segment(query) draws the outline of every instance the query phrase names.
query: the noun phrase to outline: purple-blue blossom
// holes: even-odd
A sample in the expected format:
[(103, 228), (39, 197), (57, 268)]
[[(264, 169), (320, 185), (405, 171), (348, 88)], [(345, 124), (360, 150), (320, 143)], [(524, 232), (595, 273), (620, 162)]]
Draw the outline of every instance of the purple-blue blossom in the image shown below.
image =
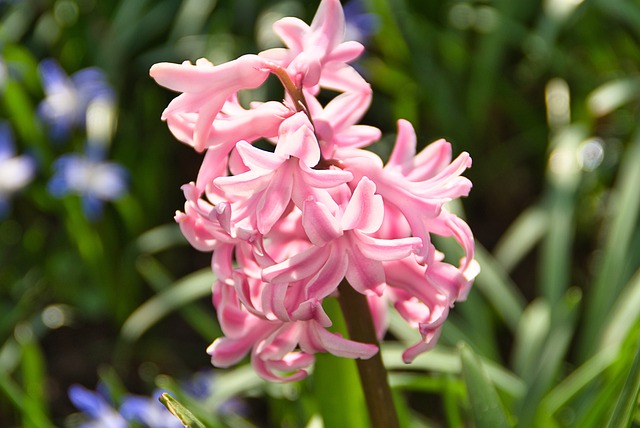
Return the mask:
[(35, 172), (35, 161), (30, 157), (25, 155), (17, 156), (10, 127), (7, 123), (0, 122), (0, 218), (4, 217), (7, 213), (10, 207), (10, 197), (16, 192), (24, 187), (33, 179)]
[(69, 397), (74, 406), (84, 414), (85, 420), (77, 428), (127, 428), (128, 424), (126, 420), (113, 406), (106, 398), (104, 393), (89, 390), (79, 385), (72, 385), (69, 389)]
[(345, 40), (354, 40), (359, 42), (365, 44), (368, 38), (376, 32), (380, 26), (380, 20), (378, 15), (366, 12), (365, 7), (362, 0), (351, 0), (344, 5), (345, 25), (346, 29)]
[(52, 195), (59, 197), (69, 194), (77, 194), (81, 196), (83, 209), (88, 219), (95, 219), (101, 215), (103, 202), (116, 200), (124, 194), (127, 188), (127, 172), (125, 168), (116, 163), (102, 160), (102, 155), (89, 151), (88, 155), (72, 154), (64, 155), (57, 159), (53, 165), (55, 172), (49, 183), (49, 190)]
[(72, 129), (84, 126), (86, 118), (86, 113), (90, 103), (98, 99), (113, 102), (114, 98), (114, 91), (108, 83), (104, 72), (96, 67), (85, 68), (75, 73), (69, 77), (59, 64), (54, 59), (44, 59), (39, 65), (38, 69), (45, 94), (45, 98), (38, 107), (38, 114), (49, 127), (51, 136), (55, 140), (61, 140), (68, 137)]
[(183, 426), (178, 419), (169, 412), (158, 399), (161, 391), (156, 392), (155, 397), (147, 397), (132, 395), (126, 395), (118, 409), (109, 401), (102, 385), (98, 385), (98, 390), (94, 392), (79, 385), (72, 385), (69, 390), (69, 397), (74, 406), (83, 413), (84, 419), (78, 428), (128, 428), (132, 423), (147, 428), (182, 428)]
[(137, 423), (150, 428), (183, 428), (182, 423), (174, 416), (169, 412), (159, 400), (159, 398), (163, 391), (156, 391), (153, 398), (140, 396), (130, 395), (125, 398), (120, 408), (120, 413), (127, 421)]

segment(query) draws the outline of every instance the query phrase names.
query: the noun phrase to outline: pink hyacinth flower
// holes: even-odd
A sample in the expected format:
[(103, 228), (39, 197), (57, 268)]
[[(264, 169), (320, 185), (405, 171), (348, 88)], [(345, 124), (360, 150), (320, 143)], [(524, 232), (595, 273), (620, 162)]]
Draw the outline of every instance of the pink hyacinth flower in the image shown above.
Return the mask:
[[(479, 269), (474, 257), (474, 239), (468, 224), (447, 209), (447, 202), (468, 195), (472, 183), (461, 174), (472, 165), (467, 152), (453, 159), (451, 144), (440, 139), (416, 153), (417, 137), (410, 123), (400, 119), (394, 147), (386, 165), (365, 147), (380, 139), (381, 131), (360, 123), (372, 100), (372, 88), (349, 63), (363, 52), (362, 44), (344, 40), (345, 18), (339, 0), (323, 0), (310, 26), (296, 18), (284, 18), (273, 25), (286, 47), (245, 56), (217, 66), (203, 59), (193, 63), (153, 65), (151, 75), (158, 83), (180, 93), (162, 113), (176, 139), (205, 153), (196, 181), (183, 186), (186, 206), (175, 217), (184, 236), (195, 249), (213, 253), (211, 264), (217, 279), (213, 287), (213, 301), (223, 334), (207, 349), (215, 366), (232, 366), (249, 354), (257, 374), (270, 381), (292, 381), (305, 378), (317, 352), (327, 352), (347, 358), (369, 358), (379, 350), (374, 344), (356, 342), (329, 331), (332, 323), (322, 306), (325, 299), (339, 296), (344, 287), (351, 287), (367, 299), (378, 339), (385, 335), (390, 306), (418, 332), (420, 338), (402, 354), (406, 363), (435, 345), (453, 303), (464, 300)], [(273, 72), (286, 90), (282, 99), (240, 105), (237, 91), (260, 87)], [(448, 263), (432, 242), (432, 235), (454, 238), (465, 253), (457, 264)], [(331, 92), (338, 93), (327, 102), (321, 101)]]

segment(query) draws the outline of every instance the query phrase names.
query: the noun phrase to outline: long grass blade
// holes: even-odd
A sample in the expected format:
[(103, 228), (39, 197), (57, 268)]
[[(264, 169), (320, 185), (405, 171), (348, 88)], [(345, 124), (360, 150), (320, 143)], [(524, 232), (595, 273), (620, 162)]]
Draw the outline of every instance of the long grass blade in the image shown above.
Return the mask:
[(627, 273), (624, 268), (634, 231), (637, 227), (638, 215), (640, 211), (640, 193), (638, 189), (640, 178), (640, 126), (636, 131), (631, 142), (622, 160), (612, 202), (609, 206), (607, 236), (601, 256), (599, 265), (592, 288), (588, 296), (584, 327), (582, 333), (580, 344), (580, 355), (584, 359), (590, 357), (600, 342), (606, 321), (616, 300), (620, 295), (625, 285)]
[(459, 346), (462, 374), (466, 384), (472, 415), (476, 428), (506, 428), (511, 426), (495, 388), (477, 356), (473, 352), (469, 347), (463, 344)]
[(154, 296), (132, 313), (122, 326), (121, 335), (126, 341), (135, 341), (146, 331), (157, 322), (168, 314), (186, 304), (210, 295), (212, 285), (215, 279), (210, 269), (206, 268), (196, 272), (176, 282), (174, 286)]

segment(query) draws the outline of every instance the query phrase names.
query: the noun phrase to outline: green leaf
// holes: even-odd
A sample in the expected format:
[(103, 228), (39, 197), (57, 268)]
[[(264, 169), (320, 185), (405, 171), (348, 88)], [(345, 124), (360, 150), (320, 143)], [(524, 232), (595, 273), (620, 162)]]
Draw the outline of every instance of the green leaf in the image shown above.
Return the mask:
[(506, 272), (510, 272), (535, 246), (543, 236), (548, 226), (548, 216), (545, 210), (540, 206), (534, 205), (521, 213), (502, 236), (496, 245), (494, 251), (494, 256), (496, 260)]
[(638, 340), (632, 365), (627, 374), (625, 383), (619, 395), (607, 426), (608, 428), (630, 427), (638, 410), (638, 399), (640, 392), (640, 340)]
[(188, 428), (206, 428), (204, 424), (197, 419), (190, 411), (174, 398), (167, 393), (163, 393), (159, 399), (162, 403), (173, 415), (177, 417), (184, 426)]
[(460, 358), (462, 366), (462, 374), (467, 387), (467, 392), (471, 408), (472, 415), (476, 428), (506, 428), (511, 426), (498, 395), (496, 390), (479, 359), (466, 344), (459, 345)]
[[(387, 369), (392, 370), (405, 370), (409, 369), (416, 370), (432, 371), (442, 373), (457, 374), (461, 372), (461, 364), (456, 352), (443, 346), (438, 345), (433, 349), (418, 356), (412, 363), (408, 364), (404, 363), (401, 356), (404, 350), (404, 346), (386, 342), (382, 346), (382, 353)], [(525, 395), (526, 389), (525, 383), (519, 378), (502, 366), (485, 359), (479, 357), (491, 380), (500, 390), (513, 398), (519, 398)]]
[(612, 203), (608, 206), (606, 234), (606, 241), (600, 257), (597, 271), (587, 302), (587, 309), (580, 345), (580, 355), (585, 359), (592, 355), (596, 347), (600, 345), (600, 341), (607, 318), (612, 311), (613, 305), (622, 292), (628, 280), (625, 276), (632, 274), (624, 270), (632, 242), (633, 233), (637, 226), (637, 221), (640, 214), (640, 193), (637, 186), (640, 180), (640, 126), (635, 132), (630, 146), (623, 155), (618, 177), (613, 192)]
[(121, 331), (122, 337), (129, 341), (134, 341), (158, 321), (168, 314), (186, 304), (210, 294), (212, 285), (215, 279), (210, 269), (206, 268), (189, 275), (180, 280), (172, 287), (151, 298), (130, 315), (123, 325)]
[(523, 378), (528, 378), (532, 377), (535, 367), (537, 367), (539, 357), (550, 329), (551, 317), (551, 311), (548, 303), (542, 299), (538, 299), (533, 302), (527, 307), (522, 316), (515, 335), (512, 366), (515, 372)]
[[(313, 382), (320, 413), (325, 427), (364, 428), (369, 426), (365, 401), (356, 365), (355, 360), (333, 356), (327, 353), (316, 354)], [(346, 326), (337, 301), (333, 299), (328, 299), (322, 304), (333, 323), (332, 330), (341, 333), (346, 336)]]
[(47, 407), (44, 386), (45, 388), (45, 370), (44, 357), (40, 348), (36, 341), (31, 327), (24, 324), (16, 326), (16, 336), (21, 347), (22, 353), (21, 367), (23, 382), (25, 393), (25, 411), (36, 416), (38, 419), (26, 418), (24, 421), (24, 428), (38, 428), (51, 425), (47, 417)]

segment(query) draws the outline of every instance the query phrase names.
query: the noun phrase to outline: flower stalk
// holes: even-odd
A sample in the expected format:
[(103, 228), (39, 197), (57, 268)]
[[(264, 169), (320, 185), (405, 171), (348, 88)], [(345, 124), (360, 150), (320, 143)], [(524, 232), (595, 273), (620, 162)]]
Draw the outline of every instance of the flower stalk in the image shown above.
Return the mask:
[[(388, 377), (380, 351), (368, 359), (356, 359), (357, 366), (366, 402), (372, 428), (395, 428), (400, 427), (390, 387), (388, 381)], [(339, 301), (351, 340), (379, 346), (370, 310), (368, 305), (366, 296), (359, 293), (351, 287), (345, 278), (339, 286)]]

